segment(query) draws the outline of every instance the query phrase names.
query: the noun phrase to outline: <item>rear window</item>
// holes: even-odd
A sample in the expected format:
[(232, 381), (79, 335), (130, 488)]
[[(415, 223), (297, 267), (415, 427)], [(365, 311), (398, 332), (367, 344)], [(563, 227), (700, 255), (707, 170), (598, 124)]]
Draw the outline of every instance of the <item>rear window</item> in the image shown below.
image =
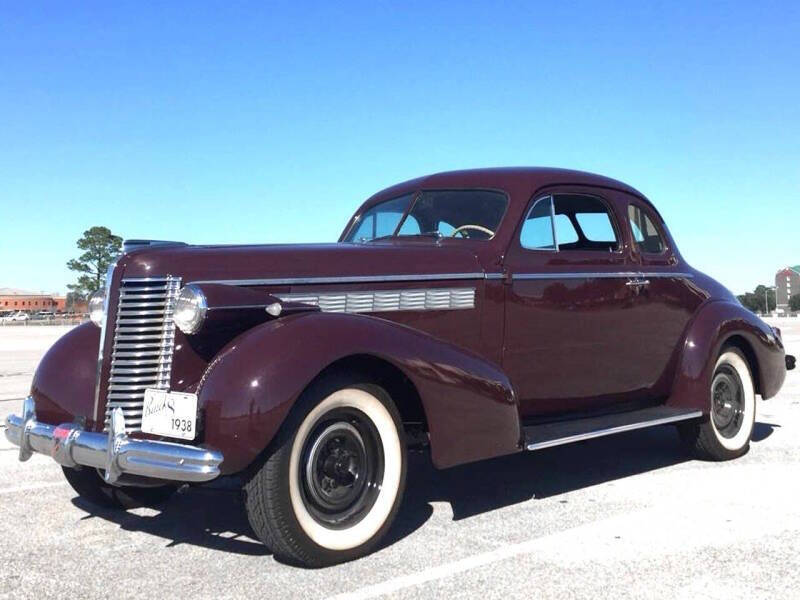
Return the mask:
[(652, 254), (660, 254), (666, 249), (666, 245), (663, 240), (658, 230), (647, 214), (638, 206), (631, 204), (628, 208), (628, 214), (634, 241), (642, 252)]

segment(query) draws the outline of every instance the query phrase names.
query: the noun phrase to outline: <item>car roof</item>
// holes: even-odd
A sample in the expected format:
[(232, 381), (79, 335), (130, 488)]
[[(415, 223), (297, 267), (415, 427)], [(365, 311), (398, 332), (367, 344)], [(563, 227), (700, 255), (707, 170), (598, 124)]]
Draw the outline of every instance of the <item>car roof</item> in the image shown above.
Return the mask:
[(631, 193), (639, 197), (645, 198), (638, 190), (620, 181), (597, 174), (575, 170), (547, 167), (497, 167), (459, 170), (436, 173), (402, 182), (384, 189), (370, 197), (362, 206), (360, 212), (370, 206), (386, 199), (412, 190), (426, 188), (461, 188), (465, 187), (495, 189), (522, 188), (532, 192), (540, 188), (551, 185), (588, 185), (615, 189)]

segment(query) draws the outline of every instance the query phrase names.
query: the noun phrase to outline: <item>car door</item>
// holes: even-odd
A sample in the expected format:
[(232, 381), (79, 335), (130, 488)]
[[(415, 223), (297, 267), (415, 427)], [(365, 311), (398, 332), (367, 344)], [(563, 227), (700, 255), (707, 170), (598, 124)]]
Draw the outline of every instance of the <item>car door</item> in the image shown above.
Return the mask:
[(506, 319), (503, 365), (517, 390), (522, 417), (530, 417), (599, 409), (640, 399), (641, 383), (635, 363), (638, 353), (628, 316), (634, 306), (635, 294), (630, 282), (636, 279), (638, 266), (624, 235), (625, 229), (620, 223), (624, 214), (605, 190), (582, 187), (558, 187), (534, 195), (510, 245), (504, 265), (507, 273), (506, 300)]
[(632, 194), (617, 191), (617, 203), (624, 206), (625, 217), (633, 259), (642, 275), (637, 286), (632, 309), (628, 311), (631, 341), (639, 350), (638, 360), (634, 364), (644, 395), (653, 399), (664, 399), (669, 393), (685, 329), (693, 315), (704, 299), (704, 293), (692, 283), (692, 275), (675, 248), (662, 218), (653, 208)]

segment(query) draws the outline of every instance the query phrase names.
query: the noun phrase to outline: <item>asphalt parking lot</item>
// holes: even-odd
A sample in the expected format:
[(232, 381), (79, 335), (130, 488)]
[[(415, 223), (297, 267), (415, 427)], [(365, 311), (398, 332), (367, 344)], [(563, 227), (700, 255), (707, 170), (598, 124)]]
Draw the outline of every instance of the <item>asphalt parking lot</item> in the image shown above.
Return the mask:
[[(800, 373), (792, 371), (779, 398), (759, 402), (754, 440), (748, 455), (734, 462), (710, 464), (687, 458), (672, 427), (660, 427), (436, 472), (424, 455), (413, 456), (405, 504), (382, 550), (364, 559), (327, 569), (305, 570), (276, 562), (252, 536), (235, 489), (194, 488), (176, 496), (160, 510), (101, 511), (76, 497), (53, 461), (40, 455), (19, 464), (16, 450), (0, 435), (0, 598), (45, 597), (107, 598), (180, 596), (211, 598), (373, 598), (461, 597), (504, 598), (798, 598), (800, 591)], [(0, 328), (0, 417), (19, 410), (38, 359), (65, 328)], [(790, 353), (800, 354), (800, 319), (777, 320)]]

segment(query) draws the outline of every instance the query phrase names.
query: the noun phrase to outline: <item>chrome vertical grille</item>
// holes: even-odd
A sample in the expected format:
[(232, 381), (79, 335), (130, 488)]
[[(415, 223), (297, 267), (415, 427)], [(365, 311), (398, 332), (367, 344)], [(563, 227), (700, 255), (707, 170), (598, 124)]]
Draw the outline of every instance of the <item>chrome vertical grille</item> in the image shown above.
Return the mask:
[(144, 279), (122, 279), (120, 286), (118, 307), (114, 334), (106, 408), (106, 430), (112, 409), (122, 408), (125, 417), (126, 429), (131, 432), (140, 430), (145, 388), (169, 389), (174, 344), (175, 328), (173, 318), (174, 307), (180, 287), (180, 278), (166, 277), (155, 277)]

